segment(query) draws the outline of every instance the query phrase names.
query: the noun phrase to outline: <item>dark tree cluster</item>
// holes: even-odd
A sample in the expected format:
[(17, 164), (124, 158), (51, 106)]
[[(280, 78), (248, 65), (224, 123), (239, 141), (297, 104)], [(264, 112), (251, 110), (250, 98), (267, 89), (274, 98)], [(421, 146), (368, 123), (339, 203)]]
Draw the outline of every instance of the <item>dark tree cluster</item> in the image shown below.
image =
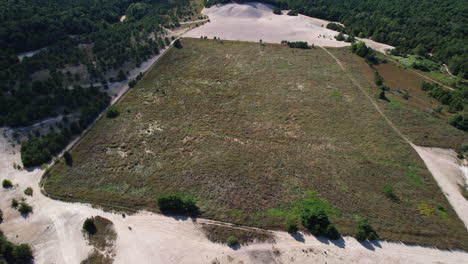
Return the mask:
[(448, 111), (452, 113), (458, 112), (463, 110), (466, 104), (468, 104), (468, 87), (462, 87), (462, 89), (456, 90), (450, 90), (444, 87), (443, 87), (436, 83), (423, 82), (421, 85), (422, 90), (427, 91), (429, 96), (433, 97), (441, 103), (448, 106)]
[(9, 264), (27, 264), (33, 262), (33, 258), (32, 251), (29, 245), (25, 244), (16, 245), (6, 240), (2, 232), (0, 230), (0, 264), (2, 260)]
[[(24, 0), (16, 1), (0, 0), (0, 126), (25, 126), (46, 118), (73, 113), (79, 114), (79, 121), (71, 124), (64, 124), (61, 132), (30, 139), (22, 144), (22, 159), (26, 166), (36, 166), (48, 161), (68, 143), (73, 135), (80, 134), (108, 104), (111, 99), (96, 87), (85, 88), (79, 87), (80, 82), (102, 83), (102, 88), (106, 89), (108, 81), (121, 81), (127, 79), (128, 72), (122, 68), (138, 66), (169, 44), (169, 39), (161, 37), (165, 28), (173, 28), (180, 25), (179, 18), (193, 16), (194, 12), (188, 0), (161, 1), (147, 0), (105, 0), (99, 1), (77, 0), (54, 0), (46, 1)], [(19, 59), (16, 53), (41, 49), (35, 56)], [(117, 73), (107, 81), (104, 76), (110, 73)], [(69, 68), (85, 69), (72, 73)], [(126, 19), (121, 22), (120, 17), (124, 15)]]
[(312, 48), (308, 45), (308, 42), (301, 41), (291, 42), (287, 41), (283, 41), (283, 43), (285, 43), (291, 48), (308, 49)]
[[(31, 0), (12, 1), (0, 0), (0, 125), (15, 126), (29, 125), (36, 121), (59, 114), (59, 110), (64, 104), (62, 98), (68, 89), (81, 80), (83, 74), (89, 74), (92, 82), (106, 81), (103, 76), (110, 72), (117, 72), (129, 62), (137, 66), (169, 44), (160, 36), (164, 28), (172, 28), (179, 25), (178, 16), (194, 15), (188, 0), (163, 1), (109, 0), (96, 1), (80, 0), (76, 1), (68, 0), (35, 1)], [(43, 50), (31, 57), (26, 57), (20, 62), (15, 53), (43, 48)], [(84, 66), (87, 71), (80, 74), (72, 74), (67, 69), (75, 66)], [(47, 71), (50, 78), (38, 80), (32, 76), (39, 71)], [(119, 17), (126, 14), (127, 19), (121, 23)], [(112, 81), (121, 80), (121, 76), (116, 76)]]
[(175, 194), (165, 194), (167, 195), (162, 195), (157, 198), (157, 202), (158, 206), (162, 213), (177, 214), (196, 216), (199, 212), (199, 208), (197, 207), (196, 202), (193, 198), (187, 196), (183, 196)]
[(327, 237), (331, 239), (337, 239), (341, 236), (338, 231), (335, 227), (329, 220), (327, 215), (325, 211), (320, 209), (314, 208), (305, 208), (301, 213), (301, 221), (304, 227), (314, 235), (322, 235)]
[(378, 64), (379, 62), (377, 58), (374, 50), (372, 50), (372, 48), (366, 46), (366, 45), (363, 41), (359, 41), (356, 45), (354, 42), (351, 46), (351, 48), (352, 52), (357, 54), (359, 56), (365, 58), (368, 63), (371, 64)]

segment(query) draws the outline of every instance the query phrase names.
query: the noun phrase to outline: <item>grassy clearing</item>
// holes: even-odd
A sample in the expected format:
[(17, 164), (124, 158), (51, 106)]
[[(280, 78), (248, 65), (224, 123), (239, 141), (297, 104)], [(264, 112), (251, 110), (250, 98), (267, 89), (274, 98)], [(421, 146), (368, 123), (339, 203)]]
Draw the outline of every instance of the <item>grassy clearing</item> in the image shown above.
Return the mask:
[[(320, 49), (300, 50), (279, 45), (211, 40), (183, 39), (183, 49), (171, 49), (160, 61), (119, 103), (120, 115), (114, 119), (102, 118), (71, 152), (74, 162), (71, 168), (62, 162), (53, 168), (43, 181), (46, 192), (63, 199), (84, 201), (106, 205), (157, 210), (156, 199), (160, 194), (177, 193), (195, 197), (203, 217), (258, 227), (284, 229), (287, 219), (298, 217), (297, 209), (310, 203), (326, 208), (330, 218), (342, 234), (356, 234), (356, 215), (367, 218), (383, 239), (398, 240), (444, 247), (468, 248), (464, 226), (451, 209), (447, 209), (447, 216), (445, 221), (437, 215), (426, 216), (420, 213), (419, 206), (422, 200), (432, 207), (451, 208), (422, 162), (412, 148), (393, 131), (364, 96), (349, 80), (330, 56)], [(373, 72), (361, 59), (348, 53), (347, 49), (332, 49), (348, 65), (354, 65), (352, 71), (369, 89), (373, 89)], [(411, 183), (405, 174), (410, 170), (415, 172), (424, 182), (423, 188)], [(388, 199), (382, 190), (389, 183), (398, 197), (398, 202)], [(388, 109), (406, 109), (406, 105), (400, 102), (401, 106)], [(448, 125), (440, 123), (440, 131), (444, 131)], [(453, 137), (450, 129), (446, 137)]]

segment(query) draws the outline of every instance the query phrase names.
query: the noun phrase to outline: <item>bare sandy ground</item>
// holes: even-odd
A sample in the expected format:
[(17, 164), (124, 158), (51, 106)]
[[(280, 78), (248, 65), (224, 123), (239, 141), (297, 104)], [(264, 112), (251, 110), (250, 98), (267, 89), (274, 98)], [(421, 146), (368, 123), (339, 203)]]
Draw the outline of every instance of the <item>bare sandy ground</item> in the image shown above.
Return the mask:
[(460, 218), (464, 223), (468, 230), (468, 202), (461, 194), (460, 189), (465, 186), (466, 182), (464, 174), (468, 167), (462, 166), (457, 158), (457, 153), (451, 149), (447, 149), (423, 147), (412, 145), (413, 147), (424, 161), (426, 165), (431, 172), (437, 183)]
[[(210, 22), (188, 32), (183, 36), (199, 38), (201, 36), (206, 36), (210, 38), (217, 37), (228, 40), (237, 40), (259, 42), (260, 38), (263, 42), (272, 43), (279, 43), (283, 40), (294, 41), (306, 41), (315, 45), (333, 47), (338, 47), (349, 46), (349, 43), (337, 41), (334, 37), (338, 32), (325, 28), (329, 21), (327, 21), (302, 15), (296, 16), (288, 16), (285, 11), (282, 15), (276, 15), (272, 13), (272, 6), (260, 3), (252, 2), (254, 3), (240, 4), (232, 3), (224, 5), (218, 5), (203, 9), (202, 14), (206, 15), (210, 18)], [(363, 39), (369, 46), (376, 50), (383, 52), (387, 49), (391, 49), (394, 47), (384, 44), (375, 42), (367, 39)]]

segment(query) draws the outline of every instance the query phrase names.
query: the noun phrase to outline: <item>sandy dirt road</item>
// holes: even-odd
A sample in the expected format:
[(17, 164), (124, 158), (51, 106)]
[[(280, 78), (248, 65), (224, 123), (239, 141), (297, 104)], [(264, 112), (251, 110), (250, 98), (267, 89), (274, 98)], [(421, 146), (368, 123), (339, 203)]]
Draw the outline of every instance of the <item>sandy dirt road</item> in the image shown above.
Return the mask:
[[(296, 16), (288, 16), (284, 10), (282, 15), (275, 15), (272, 11), (272, 6), (260, 3), (252, 2), (253, 3), (240, 4), (232, 3), (224, 5), (218, 5), (203, 9), (201, 13), (209, 17), (210, 22), (205, 24), (186, 33), (184, 36), (198, 38), (205, 35), (209, 38), (217, 37), (228, 40), (237, 40), (257, 42), (261, 39), (263, 42), (272, 43), (281, 43), (282, 40), (295, 41), (306, 41), (310, 44), (331, 47), (338, 47), (349, 46), (349, 43), (337, 41), (334, 37), (338, 32), (325, 28), (329, 21), (323, 20), (302, 15)], [(387, 49), (391, 49), (394, 47), (384, 44), (375, 42), (368, 39), (362, 39), (369, 46), (376, 50), (383, 52)]]

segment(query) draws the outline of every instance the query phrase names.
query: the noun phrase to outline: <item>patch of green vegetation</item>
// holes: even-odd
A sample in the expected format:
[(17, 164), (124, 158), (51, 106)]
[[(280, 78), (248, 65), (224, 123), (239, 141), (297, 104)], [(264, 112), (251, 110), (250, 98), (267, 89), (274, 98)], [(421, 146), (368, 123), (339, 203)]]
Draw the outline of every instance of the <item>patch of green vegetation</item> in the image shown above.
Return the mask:
[(447, 212), (445, 208), (441, 206), (439, 206), (436, 208), (436, 212), (439, 217), (444, 221), (447, 221), (448, 220), (448, 216)]
[(396, 60), (405, 67), (418, 69), (424, 71), (435, 71), (439, 69), (440, 65), (437, 63), (433, 61), (417, 55), (407, 55), (406, 57), (394, 56), (390, 56), (390, 57)]
[(290, 70), (295, 68), (287, 62), (283, 62), (283, 63), (276, 65), (275, 68), (279, 70)]
[(230, 209), (230, 214), (233, 216), (238, 216), (243, 214), (244, 212), (243, 210), (233, 209), (231, 211)]
[(314, 191), (309, 191), (306, 198), (299, 200), (295, 202), (289, 215), (290, 217), (293, 216), (299, 217), (302, 211), (312, 208), (315, 210), (323, 211), (328, 215), (332, 217), (336, 217), (340, 216), (341, 212), (338, 210), (334, 208), (326, 201), (322, 199), (320, 199)]
[(430, 216), (433, 215), (434, 211), (435, 211), (433, 207), (431, 206), (426, 202), (422, 202), (418, 204), (418, 209), (421, 214), (426, 216)]
[(408, 182), (416, 186), (421, 187), (424, 185), (424, 181), (422, 177), (414, 170), (409, 169), (405, 174), (406, 179), (407, 177)]
[(277, 217), (282, 217), (286, 216), (286, 213), (284, 211), (277, 209), (272, 208), (267, 210), (267, 214), (270, 216)]
[(390, 105), (392, 107), (398, 108), (401, 107), (401, 104), (395, 101), (391, 101), (387, 104)]
[(342, 93), (338, 90), (335, 89), (330, 92), (330, 96), (337, 99), (342, 99), (343, 97)]

